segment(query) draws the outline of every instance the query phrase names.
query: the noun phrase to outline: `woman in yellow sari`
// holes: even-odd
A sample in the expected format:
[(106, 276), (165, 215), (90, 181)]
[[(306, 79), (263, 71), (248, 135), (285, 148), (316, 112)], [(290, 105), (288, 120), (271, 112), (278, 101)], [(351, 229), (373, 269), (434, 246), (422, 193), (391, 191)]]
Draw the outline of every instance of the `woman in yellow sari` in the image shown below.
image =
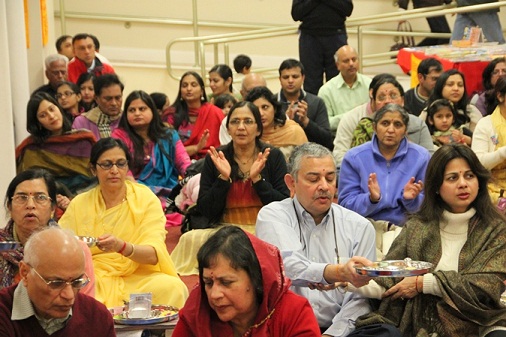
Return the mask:
[(491, 115), (486, 116), (479, 120), (473, 134), (472, 148), (485, 168), (491, 171), (492, 178), (488, 185), (489, 191), (493, 201), (496, 205), (502, 189), (506, 191), (506, 78), (503, 76), (497, 80), (494, 91), (497, 106)]
[(188, 289), (178, 276), (165, 245), (165, 217), (158, 199), (148, 187), (126, 180), (130, 157), (128, 149), (122, 141), (110, 138), (103, 138), (92, 147), (90, 159), (91, 172), (97, 177), (99, 183), (97, 187), (74, 198), (60, 221), (61, 227), (71, 229), (79, 236), (92, 236), (97, 238), (97, 245), (91, 249), (96, 280), (96, 299), (102, 302), (109, 307), (118, 306), (129, 300), (129, 294), (151, 292), (153, 296), (153, 303), (171, 305), (181, 308), (188, 295)]

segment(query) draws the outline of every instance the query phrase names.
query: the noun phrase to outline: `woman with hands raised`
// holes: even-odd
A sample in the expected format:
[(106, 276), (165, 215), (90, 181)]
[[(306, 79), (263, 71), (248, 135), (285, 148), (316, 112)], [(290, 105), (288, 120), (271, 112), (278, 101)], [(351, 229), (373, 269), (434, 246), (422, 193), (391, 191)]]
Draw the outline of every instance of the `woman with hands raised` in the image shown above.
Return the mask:
[(371, 141), (349, 150), (345, 155), (342, 163), (339, 184), (339, 203), (343, 206), (373, 220), (384, 220), (402, 226), (405, 221), (406, 213), (417, 211), (423, 199), (423, 183), (426, 167), (430, 157), (429, 152), (424, 148), (408, 141), (406, 135), (409, 119), (409, 114), (403, 107), (397, 104), (387, 104), (375, 113), (373, 123), (374, 135)]
[[(287, 173), (286, 163), (283, 155), (279, 149), (272, 147), (260, 141), (263, 129), (261, 116), (259, 110), (252, 102), (242, 101), (232, 107), (227, 117), (227, 129), (232, 138), (231, 142), (219, 148), (211, 147), (206, 157), (201, 176), (197, 210), (209, 220), (209, 227), (219, 224), (235, 224), (250, 232), (254, 232), (256, 217), (261, 207), (271, 202), (285, 199), (290, 195), (283, 176)], [(196, 273), (196, 253), (200, 246), (194, 243), (185, 248), (185, 238), (191, 237), (194, 241), (196, 236), (204, 235), (207, 239), (206, 229), (187, 232), (182, 236), (172, 255), (179, 273), (185, 273), (179, 268), (183, 264), (187, 266), (187, 257), (191, 256), (193, 263), (187, 273)], [(182, 252), (181, 249), (191, 249), (194, 254)]]

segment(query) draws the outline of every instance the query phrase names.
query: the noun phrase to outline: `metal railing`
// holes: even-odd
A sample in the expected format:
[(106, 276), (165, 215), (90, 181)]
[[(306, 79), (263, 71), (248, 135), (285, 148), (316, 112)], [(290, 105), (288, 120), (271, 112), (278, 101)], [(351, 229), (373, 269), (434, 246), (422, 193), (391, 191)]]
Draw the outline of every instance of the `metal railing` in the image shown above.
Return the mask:
[[(197, 6), (198, 0), (192, 0), (192, 20), (184, 20), (150, 17), (74, 12), (65, 11), (65, 0), (59, 0), (60, 10), (55, 12), (55, 16), (60, 18), (62, 35), (66, 33), (66, 20), (70, 18), (75, 19), (90, 19), (106, 21), (121, 21), (127, 23), (134, 22), (151, 24), (192, 26), (194, 37), (175, 38), (166, 45), (166, 69), (170, 77), (179, 80), (174, 71), (171, 54), (174, 45), (184, 43), (194, 43), (194, 66), (190, 68), (201, 73), (204, 78), (207, 74), (206, 67), (206, 46), (212, 46), (212, 56), (214, 64), (218, 63), (221, 45), (223, 49), (224, 63), (230, 64), (230, 44), (252, 40), (261, 40), (297, 34), (298, 25), (294, 24), (286, 26), (257, 24), (205, 21), (198, 21)], [(399, 22), (401, 20), (407, 20), (431, 17), (449, 14), (478, 11), (497, 8), (506, 6), (506, 1), (499, 1), (493, 3), (457, 8), (454, 2), (448, 5), (408, 10), (401, 12), (396, 11), (357, 18), (351, 18), (346, 21), (347, 32), (357, 36), (357, 52), (361, 60), (361, 72), (363, 68), (396, 63), (390, 56), (395, 56), (397, 52), (387, 52), (364, 54), (365, 36), (404, 36), (450, 38), (451, 34), (445, 33), (433, 33), (425, 31), (401, 32), (390, 29), (371, 29), (366, 26)], [(244, 31), (233, 33), (205, 36), (198, 36), (200, 26), (239, 29)], [(278, 67), (257, 69), (256, 72), (271, 72), (276, 71)]]
[[(468, 12), (474, 12), (506, 6), (506, 0), (493, 3), (457, 8), (455, 3), (439, 6), (408, 10), (401, 12), (392, 12), (358, 18), (352, 18), (346, 21), (347, 30), (348, 34), (357, 34), (357, 52), (361, 61), (361, 69), (374, 66), (390, 64), (394, 64), (395, 60), (390, 57), (397, 55), (397, 52), (372, 53), (367, 55), (363, 53), (364, 39), (366, 35), (435, 37), (440, 38), (451, 38), (451, 33), (433, 33), (424, 31), (400, 32), (393, 30), (366, 29), (365, 26), (396, 22), (407, 20), (439, 16), (449, 14)], [(196, 62), (194, 70), (199, 71), (205, 79), (206, 73), (206, 58), (205, 47), (211, 44), (213, 51), (214, 63), (218, 63), (219, 45), (223, 45), (223, 52), (226, 65), (230, 63), (229, 44), (240, 41), (265, 39), (297, 34), (297, 25), (292, 26), (258, 29), (253, 31), (200, 37), (190, 37), (173, 39), (166, 45), (166, 61), (167, 71), (172, 78), (179, 79), (174, 73), (171, 63), (171, 50), (175, 44), (193, 42), (199, 46), (199, 58)], [(258, 72), (275, 70), (278, 68), (265, 68), (256, 70)]]

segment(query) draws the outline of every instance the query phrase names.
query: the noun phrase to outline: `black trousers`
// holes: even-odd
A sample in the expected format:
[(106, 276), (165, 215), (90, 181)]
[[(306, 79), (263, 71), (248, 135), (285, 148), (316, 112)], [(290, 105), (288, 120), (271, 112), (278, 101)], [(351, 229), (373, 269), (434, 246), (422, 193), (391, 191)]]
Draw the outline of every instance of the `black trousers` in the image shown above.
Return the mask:
[(373, 336), (386, 337), (402, 337), (401, 333), (395, 326), (387, 324), (373, 324), (364, 326), (355, 330), (347, 336), (350, 337), (369, 337)]
[(339, 74), (335, 63), (334, 56), (335, 52), (342, 46), (347, 44), (347, 35), (345, 30), (341, 30), (332, 35), (318, 36), (305, 33), (300, 30), (299, 39), (299, 55), (300, 61), (303, 65), (305, 71), (304, 90), (313, 94), (317, 95), (319, 89), (323, 84), (323, 77), (324, 73), (326, 82)]
[[(439, 16), (433, 17), (426, 18), (432, 33), (450, 33), (451, 31), (449, 25), (445, 16)], [(428, 46), (445, 44), (449, 44), (449, 38), (426, 38), (416, 45), (421, 46)]]

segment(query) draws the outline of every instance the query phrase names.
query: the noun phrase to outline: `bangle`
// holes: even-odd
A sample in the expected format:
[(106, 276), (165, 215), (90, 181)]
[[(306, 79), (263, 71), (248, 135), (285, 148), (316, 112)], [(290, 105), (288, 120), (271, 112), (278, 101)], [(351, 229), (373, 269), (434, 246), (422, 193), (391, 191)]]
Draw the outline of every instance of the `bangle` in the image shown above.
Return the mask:
[(218, 177), (220, 179), (226, 181), (228, 180), (229, 183), (232, 183), (232, 181), (231, 177), (228, 177), (228, 179), (224, 178), (225, 177), (221, 174), (219, 174)]
[(421, 289), (422, 291), (419, 291), (418, 286), (418, 279), (419, 275), (417, 275), (416, 278), (415, 285), (417, 293), (421, 293), (423, 291), (423, 283)]
[(124, 242), (121, 249), (117, 252), (120, 254), (123, 254), (123, 252), (125, 249), (127, 245), (126, 241), (124, 241)]
[(123, 255), (127, 258), (129, 258), (133, 256), (135, 251), (135, 247), (134, 244), (131, 244), (132, 248), (132, 250), (130, 254), (128, 255)]

